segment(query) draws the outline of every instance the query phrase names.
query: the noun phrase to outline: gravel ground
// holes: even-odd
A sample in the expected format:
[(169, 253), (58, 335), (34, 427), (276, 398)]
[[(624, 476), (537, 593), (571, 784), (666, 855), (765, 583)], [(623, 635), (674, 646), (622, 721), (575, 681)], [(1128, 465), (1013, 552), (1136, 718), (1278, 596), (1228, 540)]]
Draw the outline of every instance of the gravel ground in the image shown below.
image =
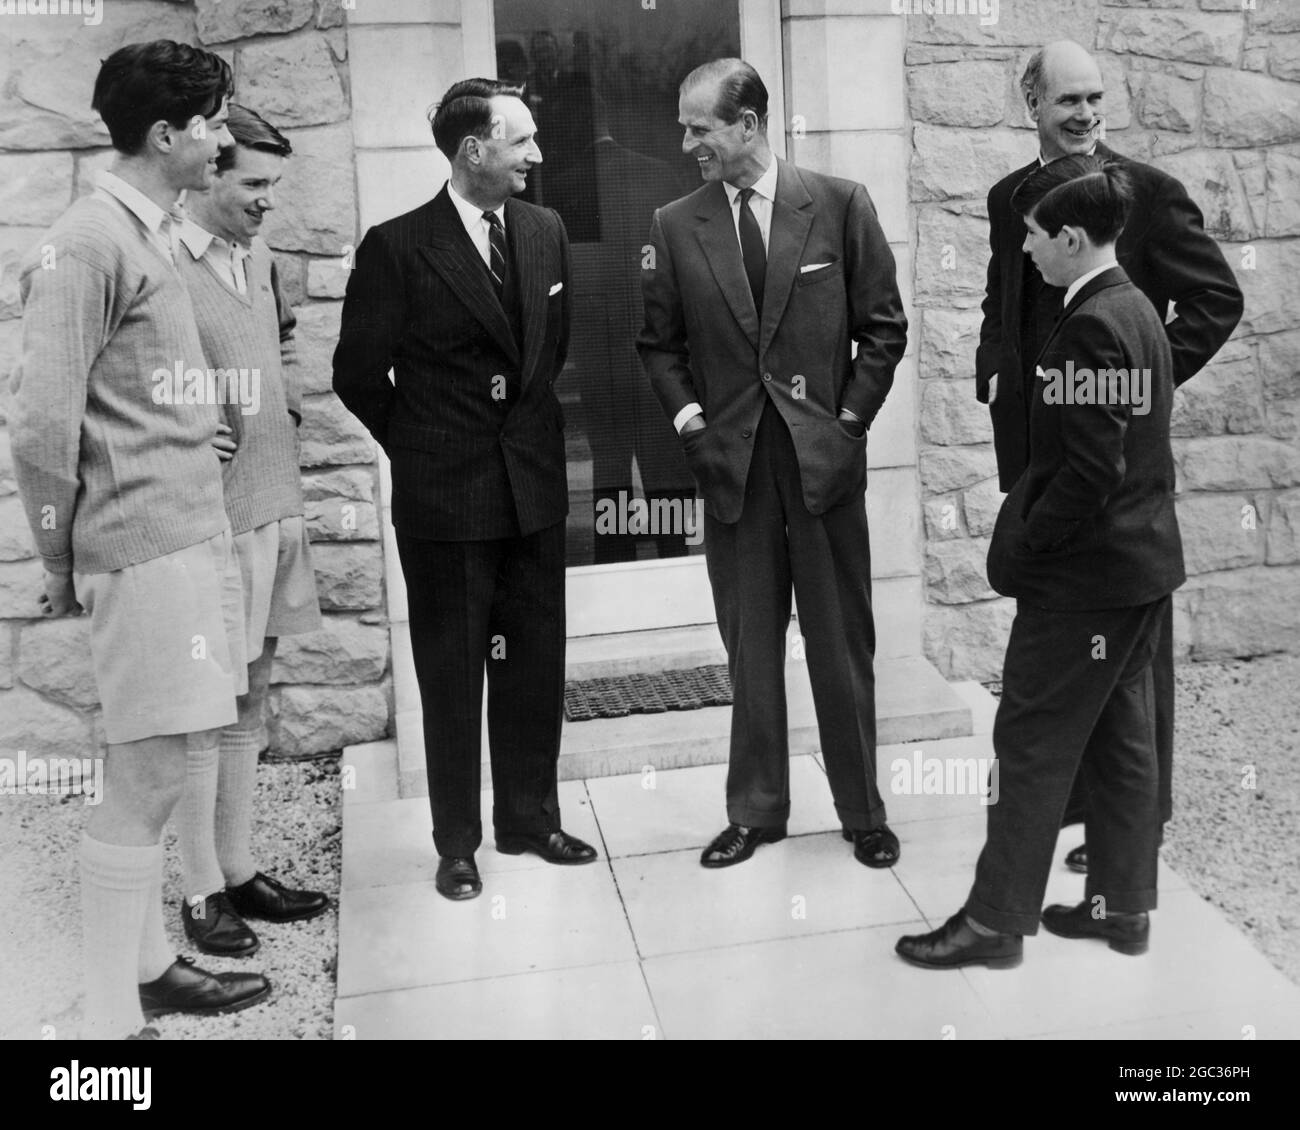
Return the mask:
[[(1175, 817), (1166, 830), (1164, 855), (1200, 895), (1221, 909), (1282, 972), (1300, 984), (1300, 657), (1283, 656), (1216, 664), (1184, 664), (1177, 669), (1178, 748), (1175, 771)], [(0, 1038), (75, 1037), (80, 1017), (79, 918), (75, 855), (86, 812), (80, 798), (0, 796)], [(211, 1019), (171, 1016), (155, 1022), (165, 1039), (330, 1038), (335, 994), (338, 920), (336, 908), (312, 922), (283, 925), (254, 924), (264, 944), (252, 960), (201, 959), (209, 969), (251, 969), (265, 972), (276, 986), (273, 1001), (232, 1016)], [(341, 814), (337, 760), (292, 763), (272, 762), (260, 766), (254, 834), (262, 869), (292, 883), (338, 894), (341, 860)], [(179, 924), (179, 857), (169, 834), (166, 879), (168, 931), (178, 952), (189, 952)], [(1246, 765), (1254, 767), (1254, 787), (1242, 788)]]
[[(165, 923), (175, 951), (196, 957), (199, 965), (212, 971), (256, 971), (265, 973), (275, 987), (271, 1001), (230, 1016), (207, 1018), (173, 1015), (154, 1021), (164, 1039), (258, 1039), (331, 1038), (335, 995), (338, 927), (337, 906), (341, 867), (341, 801), (337, 758), (316, 761), (264, 763), (260, 766), (254, 816), (254, 851), (260, 869), (291, 885), (328, 892), (334, 903), (329, 912), (309, 922), (282, 924), (251, 922), (263, 945), (249, 959), (221, 959), (196, 953), (184, 937), (180, 921), (180, 859), (173, 834), (166, 834)], [(75, 854), (87, 811), (80, 797), (4, 796), (0, 798), (0, 1022), (0, 1038), (75, 1038), (80, 1021), (80, 920)]]

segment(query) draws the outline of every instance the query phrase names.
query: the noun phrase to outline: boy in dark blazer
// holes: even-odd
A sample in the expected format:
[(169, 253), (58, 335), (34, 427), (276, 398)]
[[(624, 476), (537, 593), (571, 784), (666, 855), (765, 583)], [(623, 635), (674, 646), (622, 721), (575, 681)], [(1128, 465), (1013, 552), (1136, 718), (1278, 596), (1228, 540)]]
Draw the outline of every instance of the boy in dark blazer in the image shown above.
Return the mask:
[[(989, 405), (1001, 489), (1010, 490), (1027, 462), (1028, 405), (1033, 395), (1033, 364), (1061, 306), (1061, 289), (1046, 282), (1022, 249), (1026, 224), (1010, 203), (1014, 189), (1042, 163), (1070, 154), (1089, 154), (1119, 162), (1133, 186), (1131, 218), (1117, 240), (1116, 258), (1134, 284), (1153, 304), (1170, 342), (1176, 388), (1197, 374), (1224, 344), (1239, 321), (1244, 307), (1241, 293), (1218, 245), (1204, 230), (1200, 210), (1177, 179), (1156, 168), (1118, 155), (1100, 141), (1104, 119), (1104, 81), (1095, 59), (1077, 43), (1065, 39), (1046, 45), (1031, 56), (1020, 85), (1040, 142), (1040, 157), (999, 181), (988, 194), (991, 254), (976, 363), (976, 397)], [(1172, 814), (1172, 758), (1174, 735), (1174, 690), (1171, 604), (1154, 667), (1161, 818), (1165, 823)], [(1078, 781), (1062, 822), (1072, 825), (1085, 819), (1087, 793)], [(1086, 847), (1081, 845), (1067, 853), (1066, 862), (1074, 871), (1087, 871)]]
[(988, 834), (967, 904), (936, 932), (901, 938), (896, 951), (912, 963), (930, 967), (1019, 964), (1023, 935), (1036, 933), (1056, 836), (1076, 772), (1081, 772), (1091, 798), (1086, 830), (1090, 854), (1085, 902), (1041, 911), (1048, 931), (1069, 938), (1101, 938), (1123, 954), (1145, 952), (1156, 894), (1159, 817), (1152, 666), (1171, 592), (1186, 579), (1173, 498), (1174, 470), (1168, 434), (1175, 370), (1162, 321), (1115, 260), (1115, 244), (1133, 201), (1129, 178), (1117, 165), (1087, 156), (1067, 156), (1032, 173), (1011, 197), (1027, 224), (1026, 250), (1049, 285), (1066, 287), (1063, 314), (1038, 357), (1029, 415), (1029, 464), (1003, 503), (989, 551), (989, 578), (996, 591), (1017, 598), (994, 734), (1000, 797), (989, 809)]

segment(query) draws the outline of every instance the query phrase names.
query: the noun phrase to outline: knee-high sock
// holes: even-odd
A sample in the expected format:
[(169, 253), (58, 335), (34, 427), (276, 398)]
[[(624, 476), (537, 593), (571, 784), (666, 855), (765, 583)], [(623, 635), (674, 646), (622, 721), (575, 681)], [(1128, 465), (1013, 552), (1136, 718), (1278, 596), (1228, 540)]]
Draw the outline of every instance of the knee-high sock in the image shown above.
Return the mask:
[(142, 846), (108, 844), (83, 833), (80, 844), (79, 858), (86, 995), (82, 1038), (120, 1040), (144, 1027), (137, 977), (143, 928), (150, 899), (158, 900), (154, 884), (161, 872), (162, 844)]
[(140, 944), (138, 964), (138, 982), (143, 984), (156, 980), (176, 961), (176, 954), (166, 936), (163, 914), (163, 874), (164, 854), (160, 849), (156, 856), (156, 864), (151, 880), (150, 894), (147, 903)]
[(224, 889), (225, 883), (216, 853), (214, 824), (218, 777), (218, 748), (214, 741), (208, 748), (190, 748), (188, 752), (184, 790), (174, 813), (183, 866), (183, 895), (189, 903), (206, 897)]
[(259, 750), (262, 734), (260, 729), (249, 730), (229, 728), (221, 732), (215, 822), (216, 855), (227, 885), (233, 887), (252, 879), (257, 872), (251, 849), (252, 810)]

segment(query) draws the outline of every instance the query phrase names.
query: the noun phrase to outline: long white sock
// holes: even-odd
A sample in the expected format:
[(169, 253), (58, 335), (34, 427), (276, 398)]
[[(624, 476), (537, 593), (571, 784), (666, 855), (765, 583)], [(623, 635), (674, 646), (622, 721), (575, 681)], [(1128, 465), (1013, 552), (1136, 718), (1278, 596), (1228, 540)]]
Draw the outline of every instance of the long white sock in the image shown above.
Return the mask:
[(193, 748), (188, 749), (184, 791), (173, 813), (183, 864), (183, 896), (191, 903), (222, 890), (225, 884), (216, 851), (214, 826), (218, 776), (218, 749), (215, 741), (208, 748)]
[(257, 872), (251, 849), (252, 814), (261, 730), (226, 729), (221, 732), (215, 828), (216, 853), (227, 885), (233, 887), (251, 880)]
[(137, 979), (141, 936), (150, 899), (157, 901), (154, 884), (163, 864), (161, 844), (142, 846), (109, 844), (82, 833), (79, 860), (86, 994), (82, 1038), (121, 1040), (144, 1027)]
[(138, 982), (143, 984), (156, 980), (176, 961), (176, 954), (166, 936), (163, 913), (163, 875), (164, 853), (159, 849), (156, 858), (156, 865), (151, 881), (150, 894), (147, 904), (140, 945), (138, 967)]

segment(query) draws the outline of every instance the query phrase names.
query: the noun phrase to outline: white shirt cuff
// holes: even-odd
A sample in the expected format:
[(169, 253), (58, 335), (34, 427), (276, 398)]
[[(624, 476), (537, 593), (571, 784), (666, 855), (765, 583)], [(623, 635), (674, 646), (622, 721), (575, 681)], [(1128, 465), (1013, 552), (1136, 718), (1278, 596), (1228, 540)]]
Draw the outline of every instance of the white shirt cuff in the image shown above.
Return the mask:
[(674, 418), (673, 425), (676, 432), (680, 434), (684, 424), (696, 415), (702, 414), (702, 408), (700, 404), (692, 402), (679, 411)]

